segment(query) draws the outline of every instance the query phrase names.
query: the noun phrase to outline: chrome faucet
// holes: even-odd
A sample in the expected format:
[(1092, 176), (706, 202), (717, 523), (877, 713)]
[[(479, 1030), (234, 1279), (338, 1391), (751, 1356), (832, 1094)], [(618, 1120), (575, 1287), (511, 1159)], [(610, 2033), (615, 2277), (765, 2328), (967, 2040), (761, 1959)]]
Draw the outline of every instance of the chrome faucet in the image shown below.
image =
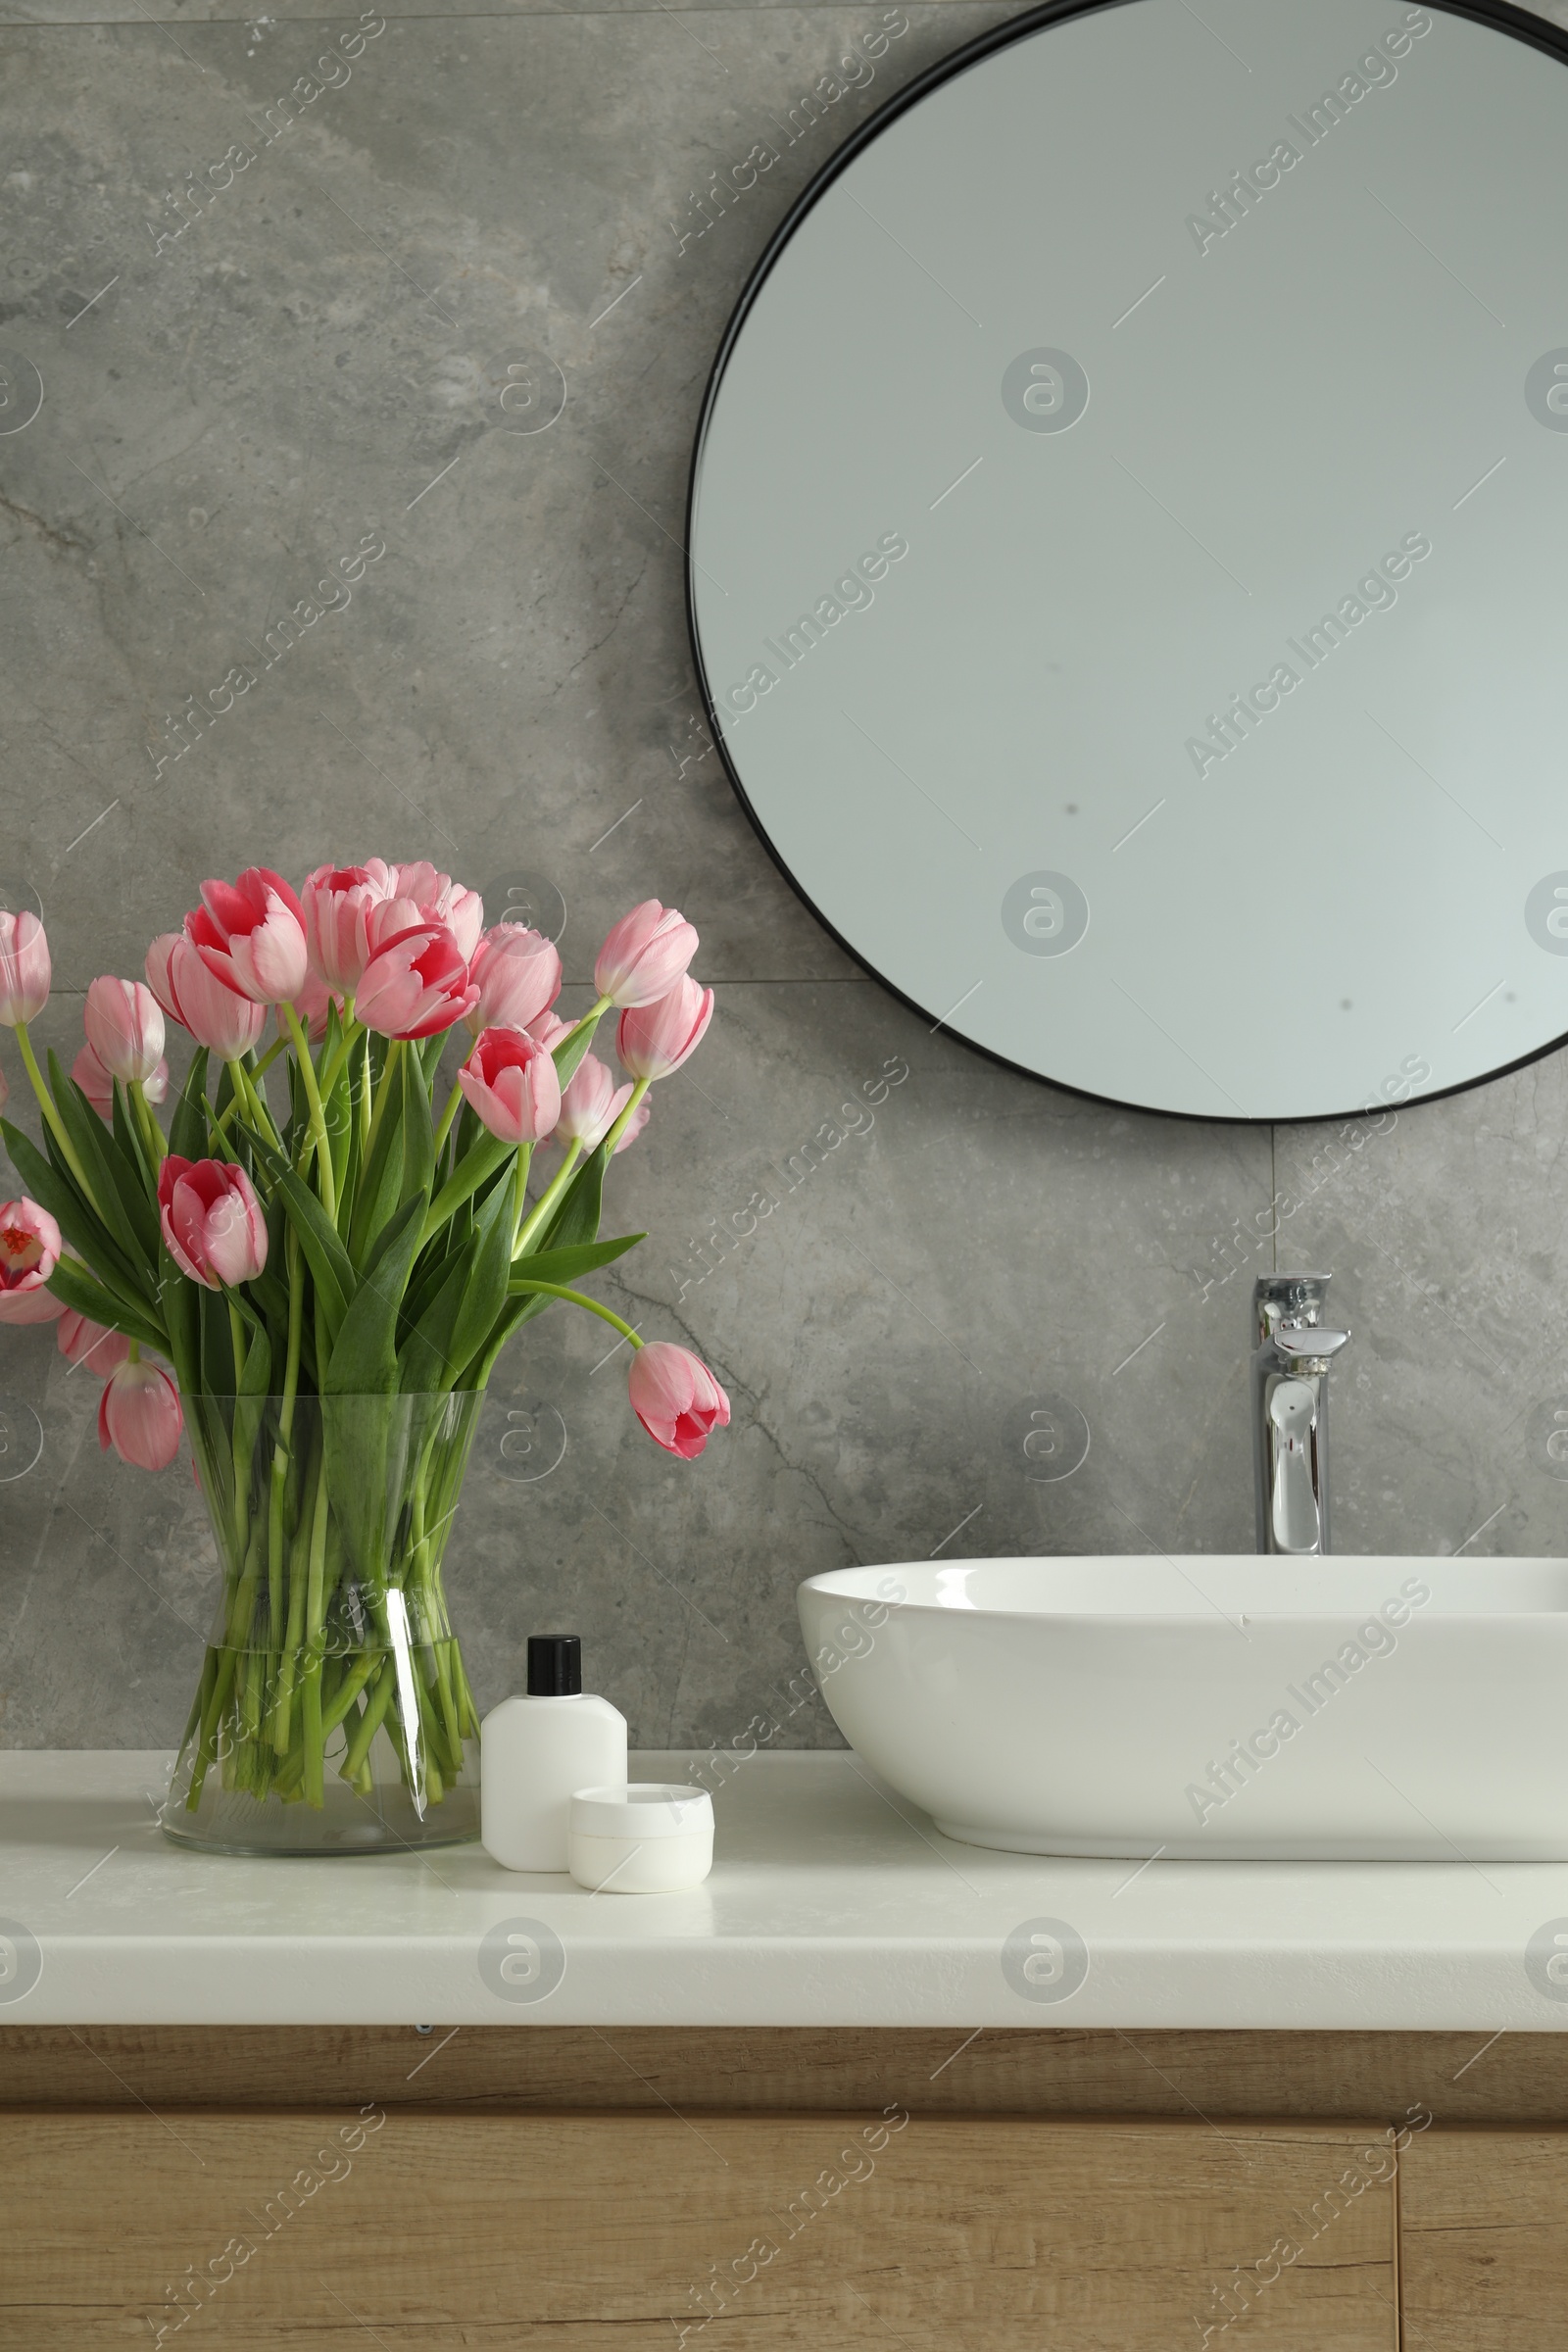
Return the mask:
[(1250, 1366), (1257, 1551), (1264, 1554), (1326, 1555), (1330, 1550), (1327, 1435), (1327, 1385), (1331, 1358), (1348, 1343), (1349, 1331), (1327, 1328), (1321, 1321), (1329, 1275), (1276, 1274), (1257, 1279), (1253, 1292), (1254, 1346)]

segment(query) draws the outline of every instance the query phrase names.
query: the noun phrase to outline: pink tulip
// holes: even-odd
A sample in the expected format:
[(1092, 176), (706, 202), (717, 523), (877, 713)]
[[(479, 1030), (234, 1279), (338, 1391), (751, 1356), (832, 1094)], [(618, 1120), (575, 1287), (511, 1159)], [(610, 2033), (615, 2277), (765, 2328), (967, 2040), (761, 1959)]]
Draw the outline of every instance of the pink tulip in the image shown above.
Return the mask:
[(552, 1051), (570, 1031), (572, 1024), (562, 1019), (552, 1010), (545, 1010), (525, 1025), (530, 1035), (539, 1043)]
[(671, 1074), (687, 1060), (707, 1031), (713, 1010), (714, 995), (684, 974), (669, 993), (656, 1002), (623, 1012), (617, 1025), (616, 1050), (623, 1068), (634, 1078), (657, 1080)]
[(483, 935), (470, 959), (470, 979), (479, 986), (479, 999), (467, 1021), (474, 1034), (490, 1026), (531, 1027), (554, 1003), (562, 985), (562, 965), (555, 946), (541, 935), (521, 925), (501, 922)]
[[(305, 983), (308, 957), (304, 911), (291, 886), (272, 870), (256, 866), (243, 872), (233, 884), (212, 879), (201, 884), (202, 907), (185, 916), (185, 933), (215, 976), (254, 1003), (265, 1005), (293, 1001)], [(183, 994), (177, 972), (174, 976), (175, 993)]]
[[(95, 1111), (107, 1122), (112, 1122), (114, 1103), (114, 1079), (89, 1043), (78, 1052), (73, 1065), (72, 1077), (80, 1088)], [(160, 1058), (151, 1074), (143, 1082), (143, 1091), (149, 1104), (160, 1104), (166, 1099), (169, 1081), (169, 1066), (166, 1059)]]
[[(586, 1054), (563, 1093), (561, 1117), (553, 1139), (563, 1145), (578, 1144), (590, 1151), (598, 1147), (629, 1101), (632, 1091), (629, 1083), (617, 1089), (610, 1069), (591, 1054)], [(642, 1102), (615, 1144), (615, 1155), (628, 1147), (646, 1124), (651, 1105)]]
[(533, 1144), (551, 1133), (561, 1116), (562, 1095), (556, 1066), (550, 1052), (520, 1028), (494, 1027), (484, 1030), (458, 1075), (458, 1083), (468, 1103), (489, 1133), (510, 1144)]
[(595, 963), (595, 986), (601, 996), (622, 1008), (650, 1004), (667, 995), (687, 969), (700, 942), (696, 929), (677, 911), (651, 898), (620, 918), (609, 932)]
[(161, 934), (151, 944), (144, 961), (144, 970), (147, 983), (166, 1015), (178, 1021), (182, 1020), (171, 980), (171, 963), (174, 951), (184, 942), (182, 933)]
[(0, 1326), (15, 1327), (46, 1324), (60, 1317), (65, 1311), (63, 1302), (47, 1289), (8, 1291), (0, 1287)]
[(153, 943), (145, 967), (152, 992), (200, 1044), (226, 1060), (237, 1058), (257, 1045), (266, 1027), (266, 1008), (215, 974), (188, 937), (166, 935)]
[(313, 971), (327, 988), (345, 995), (355, 993), (373, 947), (370, 918), (394, 896), (392, 870), (378, 858), (362, 864), (337, 868), (322, 864), (307, 878), (302, 894), (308, 947)]
[(61, 1352), (74, 1365), (88, 1364), (105, 1379), (128, 1359), (130, 1344), (122, 1333), (100, 1325), (74, 1310), (65, 1309), (60, 1318), (57, 1334), (57, 1344)]
[(44, 1288), (59, 1261), (63, 1245), (60, 1229), (50, 1213), (24, 1196), (0, 1205), (0, 1323), (14, 1326), (51, 1321), (64, 1311), (63, 1303)]
[(145, 1081), (154, 1073), (162, 1056), (165, 1040), (164, 1015), (152, 991), (145, 984), (100, 976), (89, 985), (84, 1009), (84, 1026), (88, 1043), (110, 1076), (122, 1082)]
[[(293, 1008), (313, 1043), (319, 1043), (325, 1034), (330, 1011), (335, 999), (313, 966), (307, 973), (305, 982), (293, 1001)], [(279, 1035), (284, 1037), (291, 1036), (281, 1005), (274, 1011)]]
[(658, 1342), (644, 1345), (633, 1354), (627, 1390), (634, 1412), (657, 1444), (686, 1460), (700, 1455), (712, 1429), (729, 1425), (730, 1407), (726, 1394), (699, 1358), (679, 1346)]
[(477, 1000), (478, 990), (468, 981), (467, 960), (450, 930), (440, 923), (418, 923), (379, 945), (366, 966), (356, 1001), (357, 1016), (366, 1027), (391, 1039), (417, 1039), (444, 1032), (466, 1016)]
[(215, 1290), (248, 1281), (264, 1269), (268, 1257), (269, 1236), (261, 1204), (243, 1168), (212, 1158), (193, 1163), (171, 1153), (161, 1164), (158, 1187), (162, 1232), (167, 1248), (180, 1270), (193, 1280)]
[(419, 909), (416, 920), (441, 923), (454, 934), (466, 959), (473, 958), (483, 928), (483, 902), (479, 895), (422, 860), (391, 867), (391, 898), (412, 903)]
[(32, 1020), (47, 1003), (51, 984), (51, 962), (46, 936), (41, 922), (29, 909), (17, 914), (0, 911), (0, 1024), (12, 1027)]
[(177, 1390), (168, 1374), (151, 1362), (141, 1360), (120, 1364), (106, 1383), (99, 1408), (99, 1433), (101, 1449), (113, 1447), (124, 1462), (153, 1471), (165, 1469), (176, 1454), (182, 1428), (182, 1413)]

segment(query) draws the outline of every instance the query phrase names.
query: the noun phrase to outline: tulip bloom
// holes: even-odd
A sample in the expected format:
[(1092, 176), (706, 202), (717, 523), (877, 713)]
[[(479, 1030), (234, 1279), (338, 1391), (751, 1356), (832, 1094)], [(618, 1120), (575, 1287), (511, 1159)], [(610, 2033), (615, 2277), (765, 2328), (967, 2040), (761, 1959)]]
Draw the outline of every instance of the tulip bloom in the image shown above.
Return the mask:
[[(304, 985), (308, 960), (304, 910), (290, 885), (270, 869), (256, 867), (244, 871), (233, 884), (212, 879), (201, 884), (202, 906), (186, 916), (184, 930), (210, 971), (236, 992), (262, 1006), (293, 1001)], [(178, 973), (174, 976), (175, 990), (181, 993)]]
[(600, 996), (621, 1008), (648, 1004), (667, 995), (687, 970), (700, 941), (697, 931), (676, 909), (663, 907), (657, 900), (647, 900), (618, 920), (608, 934), (595, 964), (595, 986)]
[(267, 1261), (269, 1238), (263, 1210), (249, 1179), (240, 1166), (212, 1159), (193, 1163), (171, 1153), (162, 1163), (157, 1187), (164, 1243), (180, 1270), (194, 1281), (214, 1290), (247, 1281), (262, 1271)]
[(466, 960), (473, 958), (483, 930), (483, 901), (477, 893), (456, 882), (424, 860), (390, 867), (391, 898), (412, 903), (419, 909), (417, 920), (439, 922), (452, 931)]
[(99, 1408), (100, 1448), (107, 1450), (111, 1445), (123, 1461), (150, 1470), (162, 1470), (172, 1460), (177, 1450), (182, 1428), (182, 1413), (177, 1390), (168, 1374), (152, 1363), (141, 1360), (120, 1364), (106, 1383)]
[(361, 865), (341, 867), (319, 866), (308, 878), (301, 893), (311, 968), (326, 988), (344, 995), (354, 994), (372, 951), (371, 916), (394, 896), (392, 871), (377, 858)]
[[(114, 1079), (89, 1043), (79, 1051), (73, 1064), (72, 1076), (99, 1116), (107, 1122), (112, 1122), (114, 1105)], [(144, 1095), (149, 1104), (160, 1104), (166, 1099), (169, 1081), (169, 1067), (166, 1059), (160, 1058), (151, 1074), (142, 1082)]]
[(550, 1052), (520, 1028), (493, 1027), (482, 1032), (469, 1057), (457, 1074), (465, 1098), (488, 1132), (510, 1145), (533, 1144), (551, 1133), (561, 1116), (562, 1097), (557, 1069)]
[(714, 995), (684, 974), (666, 997), (623, 1012), (617, 1025), (616, 1052), (623, 1067), (634, 1078), (653, 1081), (669, 1075), (689, 1058), (709, 1027), (713, 1008)]
[(552, 1051), (569, 1032), (572, 1024), (563, 1020), (552, 1010), (546, 1010), (538, 1015), (526, 1026), (530, 1035), (539, 1043)]
[(681, 1347), (662, 1342), (643, 1345), (633, 1355), (628, 1382), (629, 1398), (636, 1415), (656, 1443), (683, 1459), (695, 1459), (703, 1450), (711, 1429), (729, 1425), (730, 1407), (726, 1394), (699, 1358)]
[(171, 964), (174, 951), (182, 944), (183, 935), (179, 933), (161, 934), (152, 942), (144, 960), (144, 971), (147, 984), (167, 1016), (182, 1023), (182, 1017), (173, 991), (171, 975)]
[(35, 1018), (48, 1001), (51, 983), (51, 961), (45, 933), (39, 918), (28, 909), (17, 914), (0, 911), (0, 1024), (13, 1027)]
[(59, 1261), (63, 1245), (60, 1229), (50, 1213), (24, 1196), (0, 1206), (0, 1324), (23, 1325), (53, 1320), (64, 1311), (63, 1303), (44, 1288)]
[(479, 990), (469, 982), (466, 958), (450, 930), (440, 923), (418, 923), (380, 944), (366, 966), (356, 1003), (357, 1017), (368, 1028), (390, 1039), (419, 1039), (443, 1032), (465, 1017), (477, 1001)]
[(478, 1002), (467, 1017), (472, 1033), (494, 1026), (531, 1027), (555, 1002), (562, 985), (562, 964), (555, 946), (540, 934), (518, 924), (501, 923), (484, 933), (470, 959), (470, 978), (479, 988)]
[(152, 991), (141, 983), (101, 976), (89, 984), (84, 1010), (84, 1027), (89, 1046), (111, 1078), (126, 1083), (147, 1081), (156, 1070), (163, 1054), (165, 1036), (164, 1015)]
[(162, 935), (150, 948), (145, 963), (148, 985), (163, 1006), (202, 1045), (225, 1060), (238, 1057), (257, 1045), (266, 1027), (266, 1007), (239, 992), (214, 973), (190, 940), (182, 935)]
[(57, 1344), (61, 1352), (74, 1366), (88, 1363), (105, 1380), (129, 1358), (130, 1343), (119, 1332), (103, 1326), (70, 1308), (60, 1316), (57, 1333)]
[[(576, 1144), (589, 1151), (598, 1147), (629, 1101), (633, 1089), (629, 1083), (617, 1089), (610, 1069), (591, 1054), (586, 1054), (562, 1095), (562, 1113), (553, 1140), (565, 1146)], [(628, 1147), (646, 1124), (651, 1106), (645, 1102), (638, 1107), (615, 1145), (615, 1155)]]

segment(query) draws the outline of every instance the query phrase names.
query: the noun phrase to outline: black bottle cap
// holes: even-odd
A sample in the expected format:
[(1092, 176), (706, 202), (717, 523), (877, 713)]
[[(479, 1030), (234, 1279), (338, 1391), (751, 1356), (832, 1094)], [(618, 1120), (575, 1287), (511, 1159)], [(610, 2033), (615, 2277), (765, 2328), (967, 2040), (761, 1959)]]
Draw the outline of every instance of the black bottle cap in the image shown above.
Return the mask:
[(577, 1635), (530, 1636), (527, 1642), (527, 1694), (531, 1696), (580, 1695), (582, 1688), (581, 1640)]

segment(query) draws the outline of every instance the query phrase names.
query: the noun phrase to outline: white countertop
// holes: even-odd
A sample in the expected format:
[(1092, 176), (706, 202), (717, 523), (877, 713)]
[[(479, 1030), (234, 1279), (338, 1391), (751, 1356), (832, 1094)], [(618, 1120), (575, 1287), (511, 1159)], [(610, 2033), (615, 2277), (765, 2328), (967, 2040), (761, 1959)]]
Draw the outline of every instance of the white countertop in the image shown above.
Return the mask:
[[(1550, 1991), (1544, 1959), (1560, 1925), (1568, 1951), (1568, 1865), (1270, 1864), (1053, 1860), (1001, 1854), (950, 1841), (845, 1752), (781, 1753), (739, 1759), (716, 1796), (716, 1863), (702, 1888), (670, 1895), (589, 1895), (564, 1877), (504, 1872), (476, 1846), (333, 1859), (234, 1859), (197, 1854), (165, 1840), (155, 1819), (170, 1761), (157, 1752), (0, 1752), (0, 2029), (6, 2024), (294, 2023), (1113, 2027), (1544, 2031), (1568, 2027), (1568, 1983)], [(634, 1778), (681, 1780), (689, 1758), (654, 1752), (633, 1759)]]

